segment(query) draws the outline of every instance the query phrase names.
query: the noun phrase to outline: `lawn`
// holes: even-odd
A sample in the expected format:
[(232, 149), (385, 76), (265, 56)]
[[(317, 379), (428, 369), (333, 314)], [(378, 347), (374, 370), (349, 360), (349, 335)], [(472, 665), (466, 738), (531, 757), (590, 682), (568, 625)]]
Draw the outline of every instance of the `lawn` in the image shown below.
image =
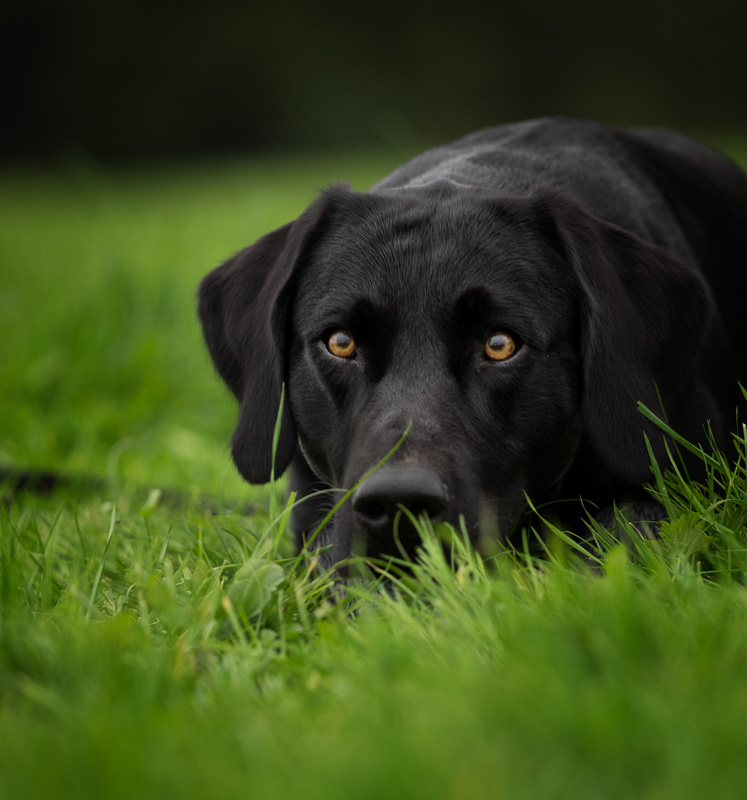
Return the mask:
[(389, 152), (327, 156), (291, 155), (188, 165), (107, 169), (77, 158), (45, 172), (5, 172), (0, 189), (0, 465), (59, 469), (74, 480), (44, 498), (0, 491), (0, 798), (347, 798), (662, 798), (743, 797), (747, 771), (747, 443), (742, 437), (725, 459), (705, 454), (712, 480), (702, 488), (652, 470), (652, 482), (672, 514), (660, 541), (615, 545), (600, 531), (599, 559), (579, 560), (563, 538), (545, 560), (503, 551), (484, 561), (454, 537), (445, 556), (436, 532), (425, 530), (421, 563), (386, 594), (371, 580), (353, 584), (337, 604), (330, 603), (330, 582), (295, 557), (288, 536), (285, 486), (250, 488), (235, 475), (228, 452), (236, 405), (213, 372), (196, 323), (194, 293), (201, 276), (236, 250), (301, 212), (319, 186), (340, 179), (363, 189), (398, 162)]

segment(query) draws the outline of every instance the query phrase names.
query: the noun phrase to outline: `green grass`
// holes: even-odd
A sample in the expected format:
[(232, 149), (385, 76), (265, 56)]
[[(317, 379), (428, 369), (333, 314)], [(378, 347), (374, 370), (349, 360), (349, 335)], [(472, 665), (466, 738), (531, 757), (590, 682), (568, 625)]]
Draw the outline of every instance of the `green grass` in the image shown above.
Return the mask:
[(0, 190), (0, 463), (58, 468), (72, 474), (104, 477), (106, 483), (78, 492), (68, 488), (46, 498), (18, 497), (0, 504), (0, 798), (288, 798), (631, 798), (741, 797), (747, 772), (747, 590), (747, 444), (742, 437), (725, 459), (708, 460), (710, 480), (700, 487), (670, 471), (651, 480), (672, 515), (660, 541), (643, 541), (632, 531), (628, 545), (617, 545), (599, 530), (600, 550), (584, 561), (563, 541), (543, 563), (504, 551), (483, 561), (454, 538), (449, 559), (432, 531), (425, 530), (422, 561), (391, 595), (379, 593), (375, 582), (353, 584), (337, 604), (329, 603), (330, 582), (296, 559), (288, 539), (284, 487), (252, 489), (236, 478), (227, 450), (236, 408), (209, 365), (194, 316), (194, 290), (202, 274), (238, 248), (297, 214), (326, 180), (348, 179), (363, 189), (397, 160), (379, 153), (342, 158), (296, 157), (122, 173), (71, 163), (55, 174), (7, 174)]

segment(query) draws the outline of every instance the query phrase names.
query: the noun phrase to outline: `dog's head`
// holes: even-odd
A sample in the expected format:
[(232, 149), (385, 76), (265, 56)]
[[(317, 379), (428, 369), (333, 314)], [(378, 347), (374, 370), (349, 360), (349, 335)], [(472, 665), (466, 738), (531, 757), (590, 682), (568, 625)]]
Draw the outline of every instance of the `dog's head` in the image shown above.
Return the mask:
[(676, 416), (687, 402), (710, 304), (700, 277), (667, 253), (557, 197), (499, 198), (442, 183), (416, 189), (358, 193), (339, 187), (323, 193), (299, 219), (267, 235), (207, 275), (200, 288), (199, 311), (208, 347), (218, 370), (240, 403), (239, 421), (232, 440), (235, 464), (250, 484), (269, 481), (273, 433), (284, 381), (288, 389), (275, 465), (277, 474), (286, 469), (298, 445), (312, 470), (331, 487), (351, 488), (394, 447), (409, 426), (408, 438), (382, 468), (360, 486), (334, 523), (338, 557), (346, 554), (354, 532), (368, 536), (369, 552), (392, 552), (392, 528), (400, 505), (458, 525), (462, 516), (471, 535), (476, 537), (481, 510), (488, 509), (504, 534), (529, 496), (548, 497), (588, 481), (613, 493), (644, 482), (650, 473), (644, 430), (659, 454), (662, 440), (637, 411), (637, 401)]

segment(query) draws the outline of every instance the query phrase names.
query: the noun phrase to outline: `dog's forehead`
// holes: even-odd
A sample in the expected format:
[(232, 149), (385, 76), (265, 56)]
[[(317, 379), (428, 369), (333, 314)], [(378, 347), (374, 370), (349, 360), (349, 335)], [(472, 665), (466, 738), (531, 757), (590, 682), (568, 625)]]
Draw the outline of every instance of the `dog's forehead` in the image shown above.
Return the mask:
[(538, 302), (567, 289), (568, 277), (558, 264), (539, 227), (533, 223), (524, 203), (499, 202), (454, 191), (452, 187), (436, 187), (429, 190), (370, 193), (345, 193), (337, 204), (336, 213), (324, 231), (302, 277), (304, 303), (316, 306), (332, 303), (336, 305), (367, 299), (383, 304), (424, 304), (434, 307), (449, 303), (469, 289), (484, 287), (509, 300), (512, 296), (535, 297)]

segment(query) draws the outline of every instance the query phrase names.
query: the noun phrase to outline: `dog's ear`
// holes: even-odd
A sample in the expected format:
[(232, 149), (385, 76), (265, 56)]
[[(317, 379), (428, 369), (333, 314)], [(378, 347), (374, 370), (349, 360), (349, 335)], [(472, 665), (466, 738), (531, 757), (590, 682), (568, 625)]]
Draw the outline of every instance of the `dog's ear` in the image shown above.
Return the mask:
[(586, 438), (598, 457), (613, 474), (638, 485), (650, 476), (650, 461), (642, 434), (646, 432), (658, 461), (663, 464), (666, 457), (662, 433), (638, 412), (638, 400), (660, 416), (662, 412), (675, 422), (692, 399), (698, 360), (712, 310), (711, 295), (703, 279), (692, 269), (660, 247), (648, 243), (628, 231), (599, 220), (572, 203), (555, 199), (550, 204), (558, 236), (574, 271), (580, 291), (580, 351), (582, 367), (582, 409)]
[[(232, 455), (239, 472), (249, 483), (266, 483), (271, 477), (273, 435), (280, 404), (282, 385), (286, 375), (286, 331), (289, 305), (295, 276), (323, 230), (327, 199), (323, 195), (296, 220), (266, 235), (214, 270), (203, 279), (198, 292), (198, 311), (207, 345), (218, 372), (240, 402), (239, 420), (232, 438)], [(279, 476), (287, 467), (297, 447), (296, 432), (286, 396), (274, 469)]]

